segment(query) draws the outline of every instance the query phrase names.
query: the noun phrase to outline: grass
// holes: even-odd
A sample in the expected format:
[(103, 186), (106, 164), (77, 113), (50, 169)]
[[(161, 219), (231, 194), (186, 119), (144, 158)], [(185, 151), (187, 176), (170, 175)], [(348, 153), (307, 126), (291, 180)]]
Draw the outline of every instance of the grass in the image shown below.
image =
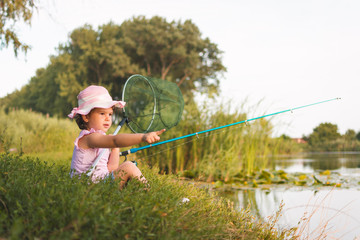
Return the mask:
[[(242, 124), (226, 129), (171, 143), (148, 149), (128, 157), (139, 159), (158, 169), (162, 173), (181, 173), (185, 171), (189, 171), (200, 180), (211, 181), (230, 181), (240, 172), (245, 172), (249, 175), (268, 166), (268, 156), (280, 153), (289, 153), (298, 151), (290, 140), (279, 138), (271, 138), (272, 126), (269, 120), (261, 119), (248, 125)], [(79, 132), (76, 123), (68, 119), (61, 119), (44, 115), (27, 110), (10, 110), (7, 114), (0, 107), (0, 151), (15, 151), (35, 156), (44, 157), (61, 162), (70, 158), (73, 150), (73, 143)], [(244, 120), (247, 118), (246, 110), (243, 105), (234, 112), (229, 109), (231, 103), (216, 105), (204, 105), (200, 107), (193, 105), (187, 105), (180, 125), (161, 135), (163, 140), (169, 139)], [(125, 126), (121, 132), (130, 132)], [(114, 132), (115, 126), (109, 132)]]
[(14, 151), (28, 153), (34, 153), (57, 152), (68, 153), (73, 151), (73, 143), (79, 132), (77, 125), (68, 119), (61, 119), (53, 117), (48, 117), (45, 115), (27, 110), (12, 110), (6, 113), (0, 107), (0, 144), (0, 151)]
[[(291, 230), (279, 232), (275, 229), (273, 221), (263, 222), (256, 220), (247, 210), (235, 211), (230, 202), (218, 197), (211, 196), (207, 191), (197, 188), (190, 184), (181, 183), (171, 176), (157, 174), (157, 170), (152, 170), (145, 166), (140, 167), (152, 186), (149, 191), (145, 191), (140, 183), (136, 181), (131, 181), (126, 188), (120, 191), (116, 182), (101, 182), (97, 184), (91, 184), (86, 177), (79, 179), (73, 179), (69, 177), (69, 165), (52, 164), (28, 157), (9, 154), (0, 154), (0, 237), (7, 239), (133, 239), (282, 239), (292, 234)], [(180, 202), (183, 197), (189, 198), (191, 202), (185, 203)]]
[[(214, 181), (218, 180), (227, 181), (231, 180), (237, 173), (245, 171), (247, 174), (251, 174), (268, 166), (268, 160), (271, 155), (296, 153), (301, 150), (298, 145), (289, 139), (277, 138), (271, 138), (273, 127), (269, 119), (262, 119), (246, 124), (241, 124), (231, 127), (201, 135), (196, 136), (157, 147), (141, 151), (136, 157), (147, 161), (150, 165), (159, 167), (161, 172), (169, 173), (178, 173), (187, 170), (192, 171), (192, 174), (201, 180), (208, 181)], [(244, 105), (239, 107), (237, 111), (230, 110), (231, 103), (223, 104), (214, 104), (210, 104), (199, 107), (195, 105), (189, 105), (185, 106), (185, 112), (182, 120), (179, 125), (162, 135), (162, 139), (169, 139), (190, 134), (209, 129), (245, 120), (249, 117)]]

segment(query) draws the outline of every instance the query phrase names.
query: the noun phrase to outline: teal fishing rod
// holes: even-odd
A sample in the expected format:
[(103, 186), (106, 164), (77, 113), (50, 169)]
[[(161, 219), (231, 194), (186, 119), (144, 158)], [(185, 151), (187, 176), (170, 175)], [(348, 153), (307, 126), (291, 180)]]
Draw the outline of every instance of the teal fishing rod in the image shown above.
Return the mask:
[(342, 99), (340, 98), (332, 98), (334, 99), (330, 99), (305, 105), (285, 110), (272, 113), (257, 117), (237, 122), (230, 124), (217, 127), (202, 131), (190, 134), (175, 138), (159, 142), (141, 147), (135, 148), (130, 149), (126, 151), (120, 152), (120, 156), (125, 156), (129, 154), (134, 153), (138, 151), (146, 149), (164, 144), (187, 138), (194, 136), (196, 136), (213, 131), (218, 130), (236, 125), (244, 123), (246, 124), (246, 123), (260, 119), (276, 115), (288, 112), (292, 112), (296, 110), (316, 105), (332, 101)]

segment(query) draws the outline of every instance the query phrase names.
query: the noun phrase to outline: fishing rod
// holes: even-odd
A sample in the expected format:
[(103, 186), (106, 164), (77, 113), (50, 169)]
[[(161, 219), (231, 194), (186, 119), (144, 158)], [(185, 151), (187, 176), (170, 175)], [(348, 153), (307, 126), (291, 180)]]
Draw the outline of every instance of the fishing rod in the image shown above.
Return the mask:
[(146, 149), (164, 144), (187, 138), (190, 137), (195, 136), (217, 130), (225, 128), (244, 123), (246, 124), (249, 122), (268, 117), (288, 112), (292, 112), (299, 109), (308, 107), (324, 103), (336, 100), (340, 100), (342, 98), (334, 98), (330, 99), (305, 105), (289, 109), (276, 112), (253, 118), (248, 119), (230, 124), (225, 125), (218, 127), (213, 128), (190, 134), (163, 141), (141, 147), (135, 148), (130, 149), (126, 151), (120, 152), (120, 156), (126, 156), (129, 154), (135, 153), (138, 151)]

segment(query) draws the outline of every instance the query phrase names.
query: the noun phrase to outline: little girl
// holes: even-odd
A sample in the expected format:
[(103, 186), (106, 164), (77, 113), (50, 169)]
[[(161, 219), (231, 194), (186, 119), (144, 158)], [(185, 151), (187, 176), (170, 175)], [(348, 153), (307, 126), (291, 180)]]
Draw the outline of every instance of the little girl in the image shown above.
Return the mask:
[(74, 143), (75, 145), (72, 158), (71, 169), (71, 177), (74, 173), (78, 175), (88, 172), (101, 150), (105, 151), (92, 174), (92, 181), (95, 182), (108, 177), (121, 179), (119, 188), (123, 188), (126, 183), (131, 179), (135, 178), (144, 183), (148, 182), (134, 163), (127, 161), (119, 164), (119, 147), (128, 147), (143, 142), (152, 143), (160, 140), (159, 135), (165, 131), (165, 129), (156, 132), (152, 132), (144, 134), (129, 134), (107, 135), (106, 134), (112, 124), (112, 117), (114, 107), (124, 108), (126, 102), (118, 101), (114, 101), (104, 87), (92, 85), (81, 91), (77, 97), (78, 101), (78, 107), (73, 109), (68, 116), (75, 119), (78, 126), (82, 130)]

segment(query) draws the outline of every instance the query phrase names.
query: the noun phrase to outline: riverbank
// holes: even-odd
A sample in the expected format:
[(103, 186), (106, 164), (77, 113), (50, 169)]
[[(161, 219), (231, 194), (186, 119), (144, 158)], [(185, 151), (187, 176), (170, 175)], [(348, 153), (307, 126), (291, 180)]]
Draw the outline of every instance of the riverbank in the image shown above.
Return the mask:
[[(290, 230), (279, 231), (274, 227), (278, 218), (266, 222), (256, 219), (245, 209), (235, 210), (231, 202), (222, 198), (214, 198), (206, 191), (189, 184), (184, 184), (171, 175), (158, 175), (155, 169), (150, 169), (144, 165), (140, 167), (152, 186), (149, 191), (145, 191), (142, 185), (135, 181), (131, 181), (124, 190), (119, 191), (116, 182), (103, 182), (96, 184), (90, 184), (87, 178), (77, 179), (68, 178), (69, 167), (64, 165), (47, 163), (37, 159), (16, 155), (0, 154), (0, 210), (0, 234), (1, 238), (22, 239), (85, 239), (108, 238), (133, 239), (282, 239), (294, 233)], [(190, 202), (181, 202), (184, 197), (188, 198)]]

